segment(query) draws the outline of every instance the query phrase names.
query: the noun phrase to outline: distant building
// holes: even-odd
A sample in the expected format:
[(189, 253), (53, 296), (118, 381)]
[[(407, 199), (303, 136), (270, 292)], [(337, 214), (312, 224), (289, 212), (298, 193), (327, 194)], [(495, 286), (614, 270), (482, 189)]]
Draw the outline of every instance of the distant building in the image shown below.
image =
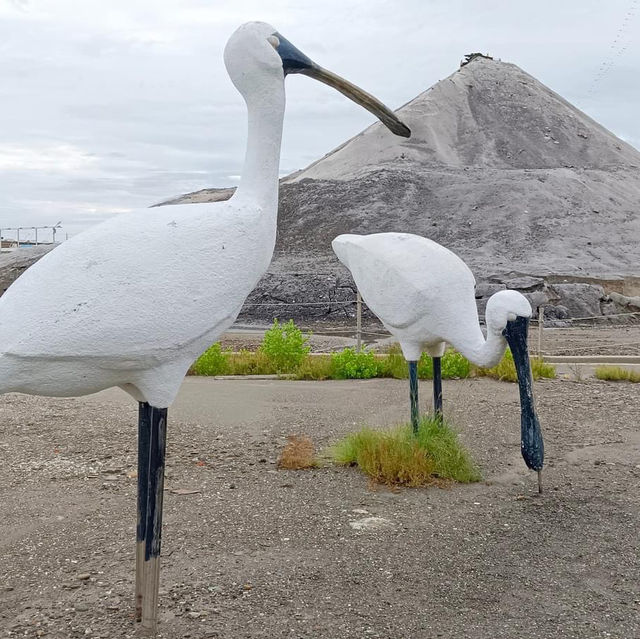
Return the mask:
[(0, 250), (7, 251), (12, 251), (17, 249), (18, 245), (17, 241), (13, 239), (1, 238), (0, 241)]

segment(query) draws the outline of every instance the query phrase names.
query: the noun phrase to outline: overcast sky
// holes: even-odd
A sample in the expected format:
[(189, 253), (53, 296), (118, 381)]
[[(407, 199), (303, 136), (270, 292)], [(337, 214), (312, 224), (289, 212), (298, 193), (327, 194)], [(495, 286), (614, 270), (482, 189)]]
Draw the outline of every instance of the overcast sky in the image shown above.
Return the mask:
[[(531, 2), (508, 0), (295, 0), (80, 0), (0, 0), (0, 226), (55, 224), (59, 219), (70, 235), (113, 215), (204, 187), (236, 185), (241, 168), (245, 141), (245, 108), (227, 76), (221, 56), (226, 40), (239, 24), (251, 20), (266, 20), (314, 60), (372, 93), (395, 109), (455, 70), (464, 53), (480, 50), (520, 66), (625, 140), (640, 149), (640, 0), (538, 0)], [(302, 76), (287, 78), (287, 109), (281, 159), (281, 175), (305, 166), (369, 125), (374, 117), (328, 87)]]

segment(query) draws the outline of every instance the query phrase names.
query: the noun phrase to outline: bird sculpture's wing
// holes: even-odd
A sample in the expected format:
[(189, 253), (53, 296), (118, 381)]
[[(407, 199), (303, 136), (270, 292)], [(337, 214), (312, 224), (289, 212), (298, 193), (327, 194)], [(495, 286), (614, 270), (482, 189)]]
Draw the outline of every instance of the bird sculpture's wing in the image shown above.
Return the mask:
[(130, 367), (155, 365), (172, 358), (176, 352), (211, 334), (215, 340), (217, 326), (222, 330), (235, 319), (246, 297), (268, 266), (274, 239), (261, 221), (260, 211), (239, 210), (231, 201), (212, 204), (193, 204), (142, 210), (117, 216), (63, 243), (27, 270), (0, 298), (0, 353), (21, 357), (50, 358), (103, 358), (112, 366)]
[(443, 299), (447, 299), (466, 288), (473, 290), (476, 281), (471, 271), (458, 256), (435, 242), (413, 234), (397, 233), (382, 233), (365, 236), (341, 236), (354, 239), (349, 241), (347, 262), (352, 274), (364, 300), (374, 313), (389, 327), (404, 328), (413, 324), (430, 312), (430, 309), (439, 308)]

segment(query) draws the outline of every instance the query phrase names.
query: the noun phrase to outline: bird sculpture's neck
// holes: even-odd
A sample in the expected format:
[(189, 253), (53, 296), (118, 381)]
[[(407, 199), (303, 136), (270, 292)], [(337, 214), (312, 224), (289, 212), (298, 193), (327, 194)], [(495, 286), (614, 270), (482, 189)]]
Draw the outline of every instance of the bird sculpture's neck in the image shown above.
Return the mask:
[(250, 96), (245, 96), (248, 112), (248, 126), (247, 147), (242, 175), (236, 195), (239, 198), (247, 198), (257, 202), (267, 211), (277, 212), (279, 167), (280, 152), (285, 103), (284, 82), (263, 88)]
[(496, 334), (490, 330), (487, 330), (487, 338), (485, 339), (479, 326), (476, 324), (477, 331), (474, 331), (473, 338), (457, 343), (451, 343), (460, 353), (470, 361), (478, 366), (485, 367), (492, 367), (498, 364), (506, 351), (507, 343), (504, 337)]

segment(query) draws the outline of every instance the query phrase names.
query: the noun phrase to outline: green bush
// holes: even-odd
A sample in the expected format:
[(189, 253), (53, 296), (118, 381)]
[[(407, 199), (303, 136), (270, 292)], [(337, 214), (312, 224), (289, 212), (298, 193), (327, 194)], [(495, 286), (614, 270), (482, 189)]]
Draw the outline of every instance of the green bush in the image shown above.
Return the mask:
[(471, 364), (465, 357), (456, 351), (452, 350), (448, 350), (444, 355), (441, 361), (441, 369), (443, 379), (457, 379), (468, 378), (471, 373)]
[(432, 359), (427, 353), (422, 353), (422, 354), (418, 363), (418, 377), (421, 379), (426, 379), (428, 380), (433, 379), (433, 364)]
[(210, 376), (230, 374), (231, 370), (229, 359), (229, 353), (222, 351), (220, 343), (216, 342), (196, 360), (191, 370), (196, 375), (205, 375)]
[(311, 348), (307, 343), (310, 336), (304, 334), (291, 320), (281, 325), (276, 318), (271, 328), (265, 332), (263, 341), (260, 347), (260, 351), (265, 354), (278, 373), (294, 372), (307, 356)]
[(378, 363), (375, 354), (369, 351), (363, 351), (357, 352), (352, 348), (345, 348), (343, 351), (332, 354), (331, 360), (332, 368), (332, 377), (336, 379), (366, 379), (376, 377), (378, 373)]
[[(470, 377), (471, 372), (471, 364), (466, 358), (456, 351), (452, 349), (448, 349), (441, 359), (441, 371), (443, 379), (457, 379)], [(433, 379), (433, 364), (432, 357), (425, 353), (423, 353), (418, 363), (418, 375), (420, 379)]]

